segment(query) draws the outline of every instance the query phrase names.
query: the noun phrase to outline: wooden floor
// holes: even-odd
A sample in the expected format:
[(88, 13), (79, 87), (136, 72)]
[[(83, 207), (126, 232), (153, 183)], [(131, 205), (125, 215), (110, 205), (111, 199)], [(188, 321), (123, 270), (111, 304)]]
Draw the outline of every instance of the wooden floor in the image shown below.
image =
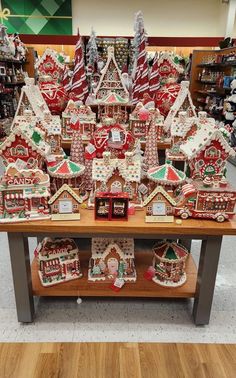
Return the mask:
[(137, 378), (142, 377), (149, 378), (177, 378), (193, 378), (232, 378), (236, 377), (236, 345), (210, 344), (166, 344), (144, 343), (14, 343), (1, 343), (0, 348), (0, 378), (19, 378), (65, 378), (72, 378), (76, 377), (83, 378)]

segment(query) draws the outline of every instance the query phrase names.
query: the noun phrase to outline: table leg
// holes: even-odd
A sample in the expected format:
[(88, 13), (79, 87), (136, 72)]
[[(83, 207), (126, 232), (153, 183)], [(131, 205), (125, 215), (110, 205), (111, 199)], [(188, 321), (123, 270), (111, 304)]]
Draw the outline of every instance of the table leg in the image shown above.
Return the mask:
[(184, 246), (191, 252), (191, 250), (192, 240), (190, 239), (180, 239), (179, 242)]
[(12, 271), (14, 286), (16, 304), (18, 320), (20, 322), (32, 322), (34, 314), (34, 305), (32, 291), (31, 271), (30, 264), (29, 250), (28, 243), (28, 239), (24, 237), (22, 233), (8, 233), (9, 246), (10, 252)]
[(209, 323), (210, 316), (213, 297), (216, 277), (221, 247), (222, 239), (221, 235), (212, 237), (207, 237), (207, 239), (202, 241), (202, 245), (198, 270), (198, 275), (196, 289), (196, 294), (194, 302), (193, 313), (194, 320), (196, 325), (205, 325)]

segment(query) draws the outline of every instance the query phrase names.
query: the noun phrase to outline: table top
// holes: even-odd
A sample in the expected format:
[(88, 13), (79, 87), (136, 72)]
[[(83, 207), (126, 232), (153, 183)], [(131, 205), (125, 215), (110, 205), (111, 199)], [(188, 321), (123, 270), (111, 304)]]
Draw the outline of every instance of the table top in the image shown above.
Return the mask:
[(191, 219), (183, 220), (181, 225), (176, 224), (176, 220), (172, 223), (145, 223), (145, 210), (137, 210), (135, 215), (130, 215), (128, 221), (106, 221), (94, 220), (94, 210), (81, 209), (81, 220), (77, 221), (53, 221), (49, 220), (39, 221), (33, 221), (14, 223), (0, 223), (0, 232), (5, 232), (16, 233), (16, 232), (41, 234), (42, 233), (72, 233), (89, 235), (89, 234), (98, 236), (104, 234), (118, 234), (126, 236), (151, 235), (176, 235), (178, 236), (185, 235), (199, 236), (204, 235), (215, 236), (230, 235), (236, 235), (236, 218), (230, 221), (219, 223), (213, 220), (207, 220)]

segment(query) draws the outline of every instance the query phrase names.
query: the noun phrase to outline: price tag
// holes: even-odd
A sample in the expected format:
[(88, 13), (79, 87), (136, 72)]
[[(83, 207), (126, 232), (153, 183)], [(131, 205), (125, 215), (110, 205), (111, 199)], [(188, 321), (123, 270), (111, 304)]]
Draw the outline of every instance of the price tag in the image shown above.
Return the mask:
[(121, 138), (120, 131), (114, 130), (112, 132), (112, 141), (115, 142), (120, 142), (121, 140)]
[(21, 170), (26, 168), (27, 164), (26, 162), (18, 158), (15, 163), (16, 166), (18, 170)]
[(120, 278), (116, 278), (114, 282), (111, 286), (111, 289), (116, 292), (120, 291), (122, 287), (123, 287), (125, 283), (124, 279)]
[(89, 154), (93, 154), (96, 150), (96, 149), (93, 144), (90, 143), (86, 146), (85, 151), (88, 152)]

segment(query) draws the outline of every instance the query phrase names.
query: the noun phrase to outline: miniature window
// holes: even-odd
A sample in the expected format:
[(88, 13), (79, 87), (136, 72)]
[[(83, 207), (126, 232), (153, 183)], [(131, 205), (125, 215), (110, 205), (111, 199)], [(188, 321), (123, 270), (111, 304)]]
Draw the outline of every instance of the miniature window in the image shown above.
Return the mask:
[(122, 184), (118, 181), (117, 180), (113, 182), (111, 186), (111, 192), (114, 193), (122, 192)]
[(167, 206), (167, 212), (171, 212), (172, 210), (171, 206)]
[(73, 206), (73, 209), (77, 209), (78, 207), (77, 203), (76, 205), (75, 203)]
[(124, 186), (124, 191), (128, 193), (130, 198), (132, 198), (133, 194), (133, 189), (131, 185), (129, 184), (128, 184)]
[(160, 200), (158, 201), (162, 200), (162, 198), (159, 194), (159, 196), (157, 196), (157, 200)]
[(12, 156), (28, 156), (28, 149), (21, 145), (17, 145), (19, 146), (13, 147), (11, 148), (11, 152)]
[(40, 203), (40, 198), (32, 198), (32, 208), (38, 208), (39, 207), (41, 202)]
[(218, 149), (217, 151), (217, 148), (213, 146), (209, 147), (208, 149), (206, 149), (205, 153), (205, 157), (208, 158), (214, 158), (212, 159), (219, 157), (220, 157), (221, 153)]
[(202, 159), (198, 161), (198, 166), (201, 167), (204, 165), (204, 159), (203, 161)]
[(66, 193), (64, 193), (63, 198), (68, 198), (68, 194)]

